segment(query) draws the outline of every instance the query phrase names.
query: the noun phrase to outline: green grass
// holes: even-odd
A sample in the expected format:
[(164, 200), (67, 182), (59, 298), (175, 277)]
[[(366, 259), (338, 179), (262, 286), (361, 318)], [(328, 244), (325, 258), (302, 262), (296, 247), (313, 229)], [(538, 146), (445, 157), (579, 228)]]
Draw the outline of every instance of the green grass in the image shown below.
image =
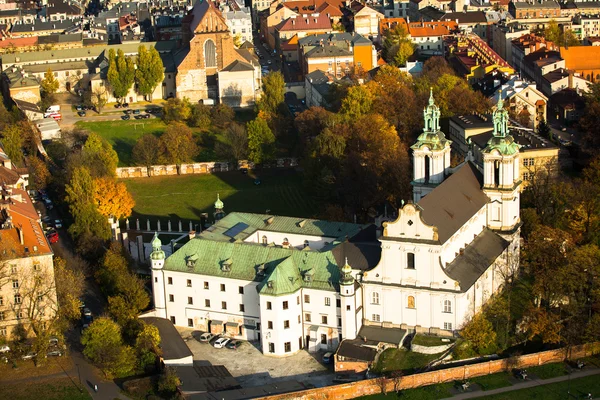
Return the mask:
[(587, 393), (591, 393), (595, 399), (600, 395), (600, 386), (598, 383), (598, 376), (590, 376), (582, 378), (574, 379), (550, 384), (532, 387), (533, 388), (523, 389), (495, 395), (487, 396), (486, 399), (491, 400), (526, 400), (535, 399), (552, 400), (575, 399), (582, 399)]
[[(134, 216), (172, 217), (184, 220), (198, 220), (201, 213), (206, 212), (212, 217), (214, 203), (218, 192), (225, 205), (225, 213), (234, 211), (264, 213), (268, 208), (272, 214), (289, 216), (310, 217), (317, 215), (317, 206), (304, 190), (301, 175), (292, 170), (276, 170), (272, 169), (256, 172), (262, 181), (261, 185), (255, 185), (252, 174), (245, 175), (237, 171), (210, 174), (141, 178), (123, 180), (136, 202)], [(141, 220), (142, 225), (146, 222)]]
[(480, 386), (484, 391), (491, 390), (499, 388), (511, 386), (511, 382), (509, 380), (510, 376), (506, 373), (498, 373), (470, 379), (470, 382), (474, 383)]
[(44, 382), (22, 382), (15, 384), (0, 384), (0, 397), (4, 399), (19, 400), (36, 400), (40, 399), (49, 400), (87, 400), (91, 398), (87, 390), (76, 385), (68, 378), (60, 378)]
[(449, 342), (444, 342), (441, 337), (418, 334), (412, 339), (411, 343), (416, 345), (433, 347), (436, 346), (448, 345), (455, 341), (451, 338), (446, 338), (450, 340)]
[(382, 372), (401, 370), (408, 373), (413, 372), (418, 369), (425, 366), (430, 362), (434, 360), (440, 356), (440, 354), (434, 354), (432, 355), (413, 352), (402, 348), (400, 349), (390, 348), (381, 353), (378, 359), (377, 364), (374, 368), (375, 371)]
[(398, 393), (389, 393), (386, 395), (381, 394), (359, 397), (356, 399), (371, 400), (398, 399), (407, 400), (436, 400), (453, 396), (450, 390), (452, 386), (451, 382), (446, 384), (438, 384), (412, 389), (402, 391)]
[(565, 375), (569, 374), (564, 363), (560, 362), (561, 363), (556, 363), (546, 364), (541, 366), (533, 367), (527, 369), (528, 373), (532, 374), (541, 379), (547, 379)]

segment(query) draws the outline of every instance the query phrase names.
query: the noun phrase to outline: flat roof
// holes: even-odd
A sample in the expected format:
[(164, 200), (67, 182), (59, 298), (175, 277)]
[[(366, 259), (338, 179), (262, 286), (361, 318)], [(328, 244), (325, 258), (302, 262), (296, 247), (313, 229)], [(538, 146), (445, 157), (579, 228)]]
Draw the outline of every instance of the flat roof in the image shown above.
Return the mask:
[(160, 346), (162, 350), (164, 360), (177, 360), (193, 356), (193, 354), (170, 320), (164, 318), (154, 317), (142, 317), (141, 320), (158, 328), (161, 339)]

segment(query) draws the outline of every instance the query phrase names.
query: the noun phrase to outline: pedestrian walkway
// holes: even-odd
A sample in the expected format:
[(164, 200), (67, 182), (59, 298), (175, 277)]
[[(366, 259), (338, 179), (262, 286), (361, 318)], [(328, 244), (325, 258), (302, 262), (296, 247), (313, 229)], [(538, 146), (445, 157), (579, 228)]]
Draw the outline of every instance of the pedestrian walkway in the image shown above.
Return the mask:
[(553, 383), (566, 381), (570, 379), (575, 379), (600, 374), (600, 368), (590, 368), (582, 371), (575, 371), (568, 375), (561, 376), (542, 380), (543, 379), (537, 379), (520, 382), (508, 387), (505, 387), (487, 391), (476, 391), (458, 394), (450, 398), (452, 399), (471, 399), (485, 397), (497, 394), (505, 393), (534, 387), (547, 385)]
[[(73, 380), (80, 382), (83, 387), (87, 390), (93, 399), (101, 400), (128, 399), (121, 391), (118, 385), (110, 380), (104, 380), (100, 371), (89, 363), (82, 354), (74, 350), (71, 354), (71, 356), (76, 367), (69, 375)], [(98, 385), (98, 391), (94, 392), (94, 385)]]

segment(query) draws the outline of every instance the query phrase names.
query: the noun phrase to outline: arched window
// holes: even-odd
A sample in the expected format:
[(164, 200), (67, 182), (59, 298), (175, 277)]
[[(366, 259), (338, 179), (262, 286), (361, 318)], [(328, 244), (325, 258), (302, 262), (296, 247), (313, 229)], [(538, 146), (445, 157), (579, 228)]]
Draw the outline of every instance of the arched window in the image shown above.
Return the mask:
[(415, 254), (411, 252), (407, 253), (407, 269), (415, 269)]
[(267, 238), (265, 234), (262, 238), (262, 244), (266, 245), (267, 243)]
[(217, 67), (216, 47), (213, 41), (209, 39), (205, 42), (204, 47), (205, 68), (213, 67)]
[(450, 300), (444, 300), (444, 304), (443, 307), (444, 313), (451, 313), (452, 311), (452, 305)]
[(494, 164), (494, 186), (496, 186), (500, 185), (500, 161), (495, 161)]
[(379, 304), (379, 293), (377, 292), (373, 292), (372, 295), (372, 304)]
[(429, 183), (430, 175), (430, 165), (431, 159), (429, 156), (425, 156), (424, 160), (425, 164), (424, 166), (425, 168), (425, 174), (424, 176), (426, 184), (428, 181)]
[(283, 241), (284, 244), (289, 244), (289, 242), (288, 238), (284, 238)]
[(309, 246), (309, 242), (310, 241), (306, 240), (304, 242), (304, 248), (308, 247)]
[(408, 296), (407, 303), (407, 307), (413, 309), (415, 308), (415, 300), (414, 296)]

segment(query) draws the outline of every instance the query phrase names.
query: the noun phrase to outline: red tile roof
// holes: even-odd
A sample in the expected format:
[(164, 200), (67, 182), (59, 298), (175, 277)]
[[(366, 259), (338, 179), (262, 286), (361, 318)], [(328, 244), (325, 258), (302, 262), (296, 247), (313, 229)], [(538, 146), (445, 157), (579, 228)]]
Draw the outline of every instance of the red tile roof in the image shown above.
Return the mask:
[(322, 31), (327, 30), (331, 30), (331, 23), (329, 18), (324, 14), (318, 14), (318, 16), (313, 16), (310, 14), (302, 14), (297, 16), (293, 16), (280, 23), (276, 28), (278, 31), (306, 31), (317, 30)]

